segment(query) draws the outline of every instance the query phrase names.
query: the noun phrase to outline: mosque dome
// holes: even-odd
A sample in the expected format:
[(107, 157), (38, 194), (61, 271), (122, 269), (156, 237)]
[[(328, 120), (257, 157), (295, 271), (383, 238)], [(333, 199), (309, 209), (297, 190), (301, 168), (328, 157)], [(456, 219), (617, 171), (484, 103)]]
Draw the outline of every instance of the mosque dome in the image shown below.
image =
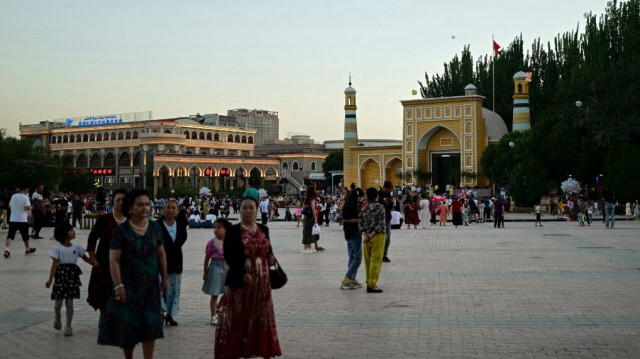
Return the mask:
[(356, 92), (356, 91), (350, 84), (349, 87), (346, 88), (344, 92), (345, 94), (349, 94), (351, 93), (355, 94)]
[(472, 84), (469, 84), (463, 89), (468, 90), (477, 90), (477, 87)]
[(496, 113), (486, 108), (482, 108), (482, 115), (485, 120), (485, 125), (486, 135), (489, 142), (496, 142), (500, 140), (502, 136), (508, 133), (508, 129), (503, 119)]
[(477, 87), (472, 84), (468, 84), (464, 89), (465, 93), (465, 95), (477, 95)]
[(526, 79), (526, 73), (522, 71), (518, 71), (513, 77), (514, 80), (522, 80)]

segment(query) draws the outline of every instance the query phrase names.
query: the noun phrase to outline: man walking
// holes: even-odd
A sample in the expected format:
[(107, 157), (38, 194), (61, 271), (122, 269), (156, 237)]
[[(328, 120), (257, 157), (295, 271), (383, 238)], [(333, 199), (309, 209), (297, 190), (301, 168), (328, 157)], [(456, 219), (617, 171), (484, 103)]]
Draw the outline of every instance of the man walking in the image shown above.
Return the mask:
[(615, 227), (615, 196), (609, 185), (606, 185), (603, 194), (605, 214), (605, 226), (608, 230), (610, 224), (612, 229), (616, 228)]
[(27, 221), (28, 213), (32, 208), (28, 196), (29, 190), (27, 185), (21, 185), (18, 193), (15, 193), (11, 198), (9, 205), (11, 212), (9, 222), (9, 230), (6, 241), (6, 247), (4, 253), (5, 258), (10, 258), (10, 246), (17, 232), (19, 231), (23, 240), (25, 247), (25, 254), (27, 255), (35, 252), (37, 248), (31, 248), (30, 246), (28, 222)]
[(504, 227), (504, 214), (503, 216), (504, 211), (503, 202), (501, 197), (500, 197), (494, 201), (494, 228), (499, 228)]
[(43, 195), (44, 187), (43, 185), (39, 185), (32, 195), (31, 199), (33, 220), (33, 231), (31, 238), (34, 239), (42, 239), (39, 234), (42, 227), (43, 218), (44, 214), (44, 206), (43, 202), (44, 198)]
[(268, 197), (265, 197), (261, 203), (260, 202), (261, 214), (262, 225), (267, 225), (268, 220), (269, 208), (269, 202)]

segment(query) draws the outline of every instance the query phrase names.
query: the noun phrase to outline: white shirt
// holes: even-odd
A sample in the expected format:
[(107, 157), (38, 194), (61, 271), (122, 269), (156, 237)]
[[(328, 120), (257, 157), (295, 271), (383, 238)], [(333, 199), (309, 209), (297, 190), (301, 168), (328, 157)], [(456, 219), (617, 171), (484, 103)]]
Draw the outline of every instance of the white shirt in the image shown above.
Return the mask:
[(540, 205), (536, 205), (535, 208), (535, 212), (536, 214), (540, 214), (541, 212), (541, 207)]
[(397, 211), (391, 211), (391, 217), (390, 224), (393, 225), (400, 225), (400, 220), (402, 217), (401, 213)]
[(85, 252), (86, 252), (84, 248), (77, 244), (73, 244), (69, 247), (64, 246), (60, 244), (58, 244), (52, 248), (49, 255), (50, 257), (59, 261), (59, 264), (76, 264), (78, 258), (84, 256)]
[(268, 209), (269, 203), (268, 205), (268, 200), (264, 200), (263, 202), (262, 200), (260, 207), (261, 205), (261, 212), (264, 213), (268, 213)]
[(33, 193), (31, 198), (34, 202), (38, 200), (41, 201), (43, 200), (43, 196), (39, 193), (37, 191)]
[(212, 221), (210, 222), (215, 222), (216, 218), (217, 217), (213, 214), (207, 214), (205, 218), (205, 220)]
[(10, 222), (27, 223), (28, 211), (26, 207), (31, 206), (29, 199), (27, 195), (22, 193), (15, 193), (11, 198), (9, 204), (11, 211)]
[(193, 220), (197, 222), (200, 222), (201, 220), (199, 215), (191, 214), (189, 218), (189, 220)]

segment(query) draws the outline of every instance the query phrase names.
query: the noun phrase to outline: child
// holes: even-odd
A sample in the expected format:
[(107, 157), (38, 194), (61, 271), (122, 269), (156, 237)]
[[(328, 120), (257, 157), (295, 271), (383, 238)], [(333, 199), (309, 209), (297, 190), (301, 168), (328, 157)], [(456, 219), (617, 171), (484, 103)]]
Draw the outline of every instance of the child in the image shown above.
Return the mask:
[(535, 206), (535, 215), (536, 217), (535, 226), (536, 228), (539, 224), (540, 227), (543, 227), (541, 220), (542, 212), (540, 203), (537, 203)]
[(296, 206), (295, 213), (295, 214), (297, 221), (297, 226), (295, 227), (299, 227), (301, 223), (302, 219), (302, 210), (301, 203), (299, 200)]
[(469, 220), (470, 210), (468, 205), (465, 205), (463, 212), (463, 220), (464, 226), (468, 226), (469, 224)]
[(217, 309), (222, 305), (222, 300), (218, 306), (218, 296), (226, 293), (226, 288), (224, 284), (228, 268), (224, 260), (223, 245), (223, 241), (226, 235), (227, 230), (231, 227), (231, 223), (227, 219), (219, 218), (214, 223), (214, 237), (207, 243), (205, 253), (204, 270), (202, 291), (211, 296), (210, 301), (210, 309), (211, 315), (210, 324), (214, 326), (218, 324), (218, 318)]
[(81, 284), (79, 276), (82, 272), (76, 263), (79, 256), (86, 262), (96, 266), (97, 264), (90, 259), (83, 247), (75, 244), (71, 244), (71, 240), (75, 238), (75, 232), (73, 228), (69, 223), (65, 221), (56, 226), (54, 230), (54, 237), (59, 243), (50, 251), (50, 256), (53, 260), (48, 281), (45, 283), (46, 288), (50, 288), (55, 277), (55, 282), (52, 289), (51, 299), (55, 301), (54, 308), (55, 315), (54, 320), (54, 329), (61, 330), (61, 310), (63, 298), (65, 302), (66, 312), (66, 325), (63, 334), (70, 337), (72, 333), (71, 323), (73, 315), (73, 298), (80, 298), (80, 292), (79, 288)]

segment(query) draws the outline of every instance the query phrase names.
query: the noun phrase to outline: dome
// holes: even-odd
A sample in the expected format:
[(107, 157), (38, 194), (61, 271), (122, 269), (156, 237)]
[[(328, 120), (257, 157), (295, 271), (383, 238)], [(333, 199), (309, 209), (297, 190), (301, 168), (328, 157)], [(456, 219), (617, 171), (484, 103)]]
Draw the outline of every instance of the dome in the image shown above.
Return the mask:
[(464, 88), (465, 96), (476, 95), (477, 95), (478, 91), (477, 92), (477, 87), (472, 84), (469, 84)]
[(522, 71), (518, 71), (513, 77), (514, 80), (522, 80), (526, 79), (526, 73)]
[(465, 91), (470, 90), (477, 90), (477, 87), (472, 84), (468, 84), (464, 89)]
[(489, 142), (496, 142), (500, 140), (502, 136), (508, 133), (507, 127), (503, 119), (496, 113), (486, 108), (482, 108), (482, 115), (485, 120), (485, 128), (487, 137)]
[(354, 93), (355, 95), (356, 91), (351, 85), (345, 89), (344, 93), (346, 93), (344, 94)]

